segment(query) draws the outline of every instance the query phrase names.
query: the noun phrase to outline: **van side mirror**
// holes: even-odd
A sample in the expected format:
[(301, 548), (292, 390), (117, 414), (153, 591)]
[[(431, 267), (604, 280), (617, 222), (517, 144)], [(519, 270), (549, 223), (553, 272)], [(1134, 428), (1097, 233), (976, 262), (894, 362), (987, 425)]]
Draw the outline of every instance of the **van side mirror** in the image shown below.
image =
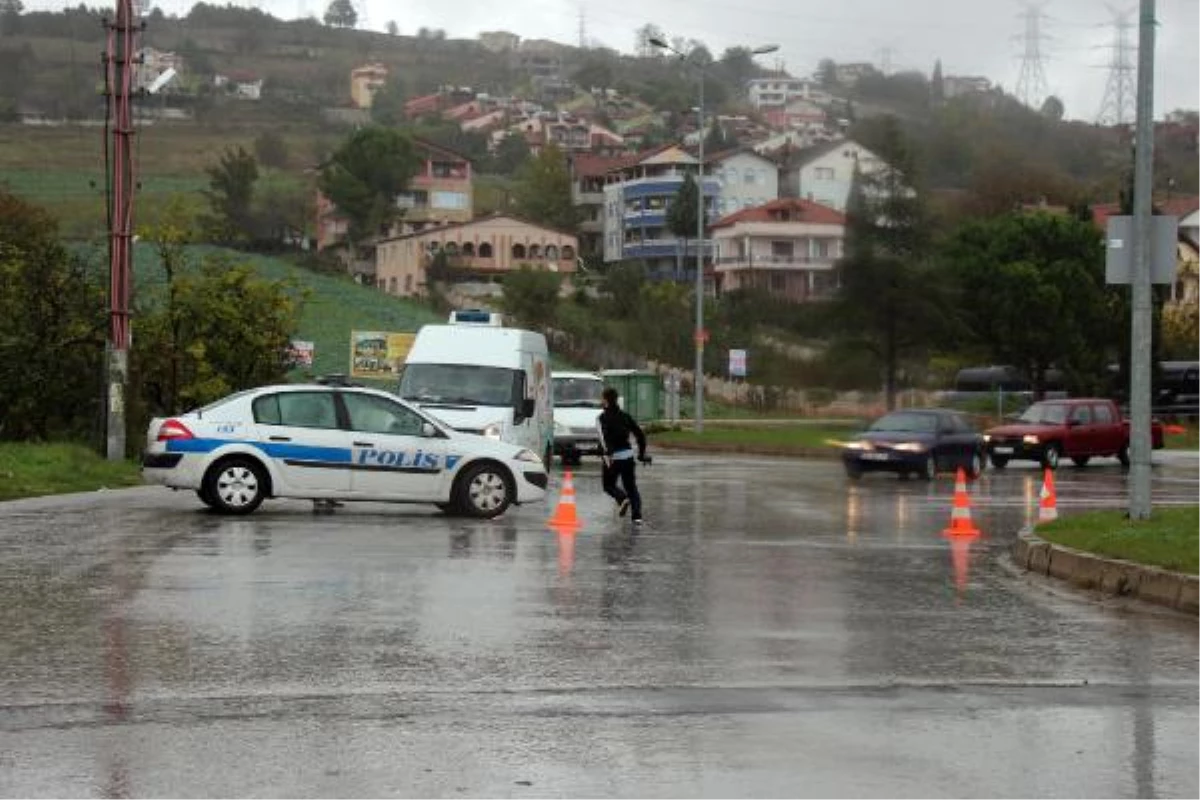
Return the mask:
[(533, 398), (524, 398), (521, 402), (517, 410), (517, 414), (520, 419), (527, 419), (534, 416), (536, 409), (536, 400)]

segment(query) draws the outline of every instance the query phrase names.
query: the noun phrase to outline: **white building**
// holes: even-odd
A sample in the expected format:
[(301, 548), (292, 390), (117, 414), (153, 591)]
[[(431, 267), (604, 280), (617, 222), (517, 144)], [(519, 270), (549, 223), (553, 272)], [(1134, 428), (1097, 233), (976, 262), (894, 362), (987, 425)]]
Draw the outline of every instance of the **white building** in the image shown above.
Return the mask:
[(827, 142), (796, 154), (791, 163), (781, 171), (781, 192), (783, 196), (801, 198), (844, 212), (847, 206), (856, 167), (864, 174), (871, 174), (884, 166), (884, 162), (874, 153), (852, 140), (842, 139), (837, 141)]
[(783, 108), (794, 100), (800, 99), (820, 103), (829, 101), (830, 96), (810, 79), (786, 77), (752, 79), (748, 82), (747, 89), (750, 102), (756, 109)]
[(737, 149), (706, 155), (705, 168), (707, 175), (716, 179), (721, 191), (716, 199), (716, 212), (719, 217), (727, 215), (739, 210), (763, 205), (779, 197), (779, 173), (776, 163), (750, 149)]

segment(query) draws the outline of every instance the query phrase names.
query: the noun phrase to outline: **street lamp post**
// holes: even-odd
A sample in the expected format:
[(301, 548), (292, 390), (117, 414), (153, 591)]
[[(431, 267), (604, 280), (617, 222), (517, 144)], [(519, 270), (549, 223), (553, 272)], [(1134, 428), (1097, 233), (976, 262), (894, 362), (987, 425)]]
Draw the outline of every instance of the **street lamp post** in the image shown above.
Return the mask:
[[(695, 325), (694, 338), (695, 350), (694, 373), (694, 429), (698, 434), (704, 430), (704, 384), (703, 357), (705, 341), (704, 322), (704, 276), (703, 267), (705, 220), (704, 155), (705, 126), (704, 119), (704, 79), (707, 74), (706, 70), (698, 64), (692, 64), (699, 74), (698, 85), (697, 127), (698, 133), (697, 198), (697, 245), (695, 275)], [(650, 38), (649, 43), (655, 47), (671, 51), (686, 61), (688, 56), (660, 38)], [(749, 50), (751, 55), (762, 55), (778, 50), (778, 45), (766, 45)]]

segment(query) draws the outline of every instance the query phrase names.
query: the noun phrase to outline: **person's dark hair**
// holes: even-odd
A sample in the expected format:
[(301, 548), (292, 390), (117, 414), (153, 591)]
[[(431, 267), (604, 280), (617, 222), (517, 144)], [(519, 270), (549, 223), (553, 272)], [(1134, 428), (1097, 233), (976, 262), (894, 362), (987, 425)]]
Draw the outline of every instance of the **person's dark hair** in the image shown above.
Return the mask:
[(617, 408), (619, 395), (616, 389), (612, 387), (606, 387), (602, 392), (602, 398), (607, 405), (612, 408)]

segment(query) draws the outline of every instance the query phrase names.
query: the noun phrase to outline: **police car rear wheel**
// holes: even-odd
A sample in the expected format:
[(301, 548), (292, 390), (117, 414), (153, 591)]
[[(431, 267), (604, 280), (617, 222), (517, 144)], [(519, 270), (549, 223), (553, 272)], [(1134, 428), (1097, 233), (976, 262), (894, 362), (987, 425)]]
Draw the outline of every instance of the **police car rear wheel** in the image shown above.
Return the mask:
[(264, 472), (261, 466), (252, 460), (243, 458), (230, 458), (219, 462), (211, 468), (206, 476), (204, 489), (212, 500), (214, 509), (225, 514), (250, 514), (264, 501), (266, 494), (266, 481)]
[(496, 465), (481, 464), (471, 468), (466, 472), (458, 485), (457, 507), (464, 513), (479, 518), (493, 518), (503, 513), (511, 503), (510, 492), (510, 480), (506, 472)]

